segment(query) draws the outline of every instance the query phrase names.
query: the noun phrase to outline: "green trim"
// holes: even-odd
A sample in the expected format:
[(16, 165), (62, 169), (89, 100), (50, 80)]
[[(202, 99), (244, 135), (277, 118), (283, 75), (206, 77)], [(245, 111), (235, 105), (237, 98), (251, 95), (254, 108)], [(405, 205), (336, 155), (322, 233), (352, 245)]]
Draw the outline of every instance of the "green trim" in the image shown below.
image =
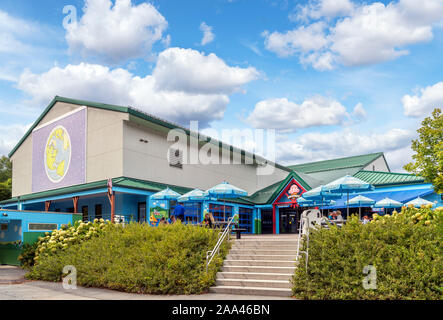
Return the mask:
[[(36, 127), (57, 102), (61, 102), (107, 110), (118, 112), (126, 113), (130, 115), (130, 120), (134, 117), (142, 119), (168, 129), (181, 129), (188, 135), (197, 136), (197, 133), (193, 132), (186, 128), (177, 124), (158, 118), (154, 116), (133, 108), (101, 103), (56, 96), (47, 107), (9, 154), (10, 159), (17, 150)], [(220, 148), (229, 148), (230, 152), (239, 152), (243, 158), (247, 156), (254, 159), (266, 160), (261, 157), (247, 151), (223, 143), (215, 139), (211, 139), (208, 137), (206, 141), (207, 142), (211, 141)], [(277, 163), (272, 163), (278, 168), (290, 172), (290, 169)]]
[(307, 191), (312, 188), (299, 176), (297, 172), (293, 171), (283, 180), (278, 182), (259, 190), (249, 197), (247, 198), (251, 201), (256, 204), (271, 204), (278, 195), (286, 186), (293, 178)]

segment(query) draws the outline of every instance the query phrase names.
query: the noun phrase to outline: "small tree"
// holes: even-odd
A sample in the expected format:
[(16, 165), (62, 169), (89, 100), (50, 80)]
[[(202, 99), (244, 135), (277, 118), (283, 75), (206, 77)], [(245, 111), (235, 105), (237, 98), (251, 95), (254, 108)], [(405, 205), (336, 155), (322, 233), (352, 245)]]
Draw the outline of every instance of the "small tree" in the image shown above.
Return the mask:
[(3, 155), (0, 159), (0, 201), (9, 199), (11, 198), (12, 180), (12, 163), (11, 163), (9, 158)]
[(417, 130), (419, 137), (417, 140), (413, 140), (411, 148), (415, 153), (412, 157), (414, 161), (404, 166), (404, 169), (408, 171), (416, 174), (424, 178), (428, 182), (433, 184), (434, 190), (438, 193), (443, 193), (443, 115), (440, 109), (436, 108), (433, 112), (431, 117), (425, 118), (422, 122), (422, 127)]

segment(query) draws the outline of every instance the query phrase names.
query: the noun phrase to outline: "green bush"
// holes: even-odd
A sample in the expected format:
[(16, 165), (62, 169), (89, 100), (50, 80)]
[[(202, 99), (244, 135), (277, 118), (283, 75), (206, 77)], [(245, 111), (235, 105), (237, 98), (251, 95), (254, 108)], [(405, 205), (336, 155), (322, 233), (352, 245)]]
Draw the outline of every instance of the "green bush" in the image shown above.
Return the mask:
[(34, 242), (36, 243), (28, 244), (29, 243), (24, 244), (22, 248), (22, 252), (19, 256), (18, 259), (20, 262), (22, 267), (26, 269), (28, 269), (35, 265), (34, 264), (35, 260), (34, 261), (36, 251), (38, 247), (38, 242)]
[[(379, 217), (369, 224), (362, 225), (354, 215), (349, 222), (341, 228), (332, 225), (329, 229), (319, 229), (310, 233), (308, 267), (306, 271), (304, 255), (292, 279), (294, 296), (301, 299), (443, 299), (443, 263), (442, 238), (443, 210), (436, 210), (429, 215), (430, 208), (404, 208), (402, 212), (389, 216)], [(366, 276), (363, 272), (363, 268), (368, 265), (376, 266), (376, 289), (364, 289), (363, 280)], [(426, 214), (428, 218), (416, 219)]]
[(215, 281), (216, 273), (221, 265), (228, 250), (228, 243), (224, 244), (221, 249), (221, 254), (214, 259), (206, 275), (205, 268), (206, 252), (214, 247), (218, 239), (217, 232), (213, 230), (194, 226), (186, 226), (179, 223), (153, 228), (146, 224), (130, 223), (124, 227), (120, 225), (108, 225), (101, 234), (86, 241), (74, 244), (62, 249), (58, 249), (50, 254), (41, 256), (37, 263), (27, 275), (28, 278), (50, 281), (61, 281), (63, 267), (67, 265), (75, 266), (77, 270), (77, 281), (78, 285), (89, 287), (101, 287), (136, 293), (165, 294), (192, 294), (205, 292)]

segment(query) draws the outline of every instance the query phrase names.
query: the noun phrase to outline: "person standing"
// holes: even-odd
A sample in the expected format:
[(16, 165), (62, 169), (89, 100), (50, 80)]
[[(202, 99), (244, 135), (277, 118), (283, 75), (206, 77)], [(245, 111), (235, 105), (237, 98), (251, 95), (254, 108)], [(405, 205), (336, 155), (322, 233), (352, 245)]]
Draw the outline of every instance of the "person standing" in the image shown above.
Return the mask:
[(173, 215), (179, 220), (184, 221), (184, 217), (185, 209), (182, 203), (177, 203), (177, 204), (174, 209)]

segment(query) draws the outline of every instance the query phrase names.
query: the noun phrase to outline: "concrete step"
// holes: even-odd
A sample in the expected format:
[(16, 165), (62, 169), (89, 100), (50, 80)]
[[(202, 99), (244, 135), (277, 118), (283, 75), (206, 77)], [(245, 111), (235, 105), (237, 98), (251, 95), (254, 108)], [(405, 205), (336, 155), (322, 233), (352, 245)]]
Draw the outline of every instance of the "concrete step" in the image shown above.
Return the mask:
[(263, 260), (225, 260), (224, 262), (224, 266), (265, 266), (286, 267), (291, 267), (295, 266), (295, 261), (287, 260), (289, 261), (285, 261)]
[(271, 244), (262, 244), (258, 243), (244, 244), (240, 244), (234, 243), (236, 244), (232, 245), (231, 249), (235, 250), (240, 249), (245, 249), (258, 250), (256, 249), (265, 250), (296, 250), (297, 248), (297, 244), (279, 245), (280, 244), (275, 245)]
[(228, 286), (216, 286), (210, 288), (210, 292), (216, 293), (229, 294), (249, 295), (272, 296), (276, 296), (291, 297), (292, 293), (291, 289), (285, 288), (274, 288), (254, 287), (250, 287)]
[(250, 245), (254, 244), (267, 245), (275, 246), (284, 245), (290, 245), (297, 244), (298, 240), (246, 240), (240, 239), (242, 240), (235, 240), (235, 244), (238, 245)]
[(286, 267), (264, 266), (223, 266), (222, 268), (222, 272), (236, 272), (257, 273), (277, 273), (294, 274), (295, 272), (295, 266)]
[(246, 279), (219, 279), (215, 281), (217, 286), (231, 286), (250, 287), (254, 287), (275, 288), (291, 288), (291, 284), (289, 280), (268, 280)]
[(266, 255), (296, 255), (297, 251), (296, 249), (292, 250), (285, 250), (271, 249), (273, 250), (267, 249), (254, 249), (246, 248), (248, 249), (240, 248), (241, 249), (236, 248), (230, 250), (230, 254), (235, 255), (249, 254)]
[(247, 272), (219, 272), (217, 275), (217, 279), (245, 279), (268, 280), (289, 280), (293, 277), (293, 273), (269, 273)]
[(231, 254), (227, 255), (226, 259), (231, 260), (263, 260), (284, 261), (290, 261), (295, 260), (296, 256), (297, 255), (268, 255), (248, 254), (235, 254), (229, 253)]

